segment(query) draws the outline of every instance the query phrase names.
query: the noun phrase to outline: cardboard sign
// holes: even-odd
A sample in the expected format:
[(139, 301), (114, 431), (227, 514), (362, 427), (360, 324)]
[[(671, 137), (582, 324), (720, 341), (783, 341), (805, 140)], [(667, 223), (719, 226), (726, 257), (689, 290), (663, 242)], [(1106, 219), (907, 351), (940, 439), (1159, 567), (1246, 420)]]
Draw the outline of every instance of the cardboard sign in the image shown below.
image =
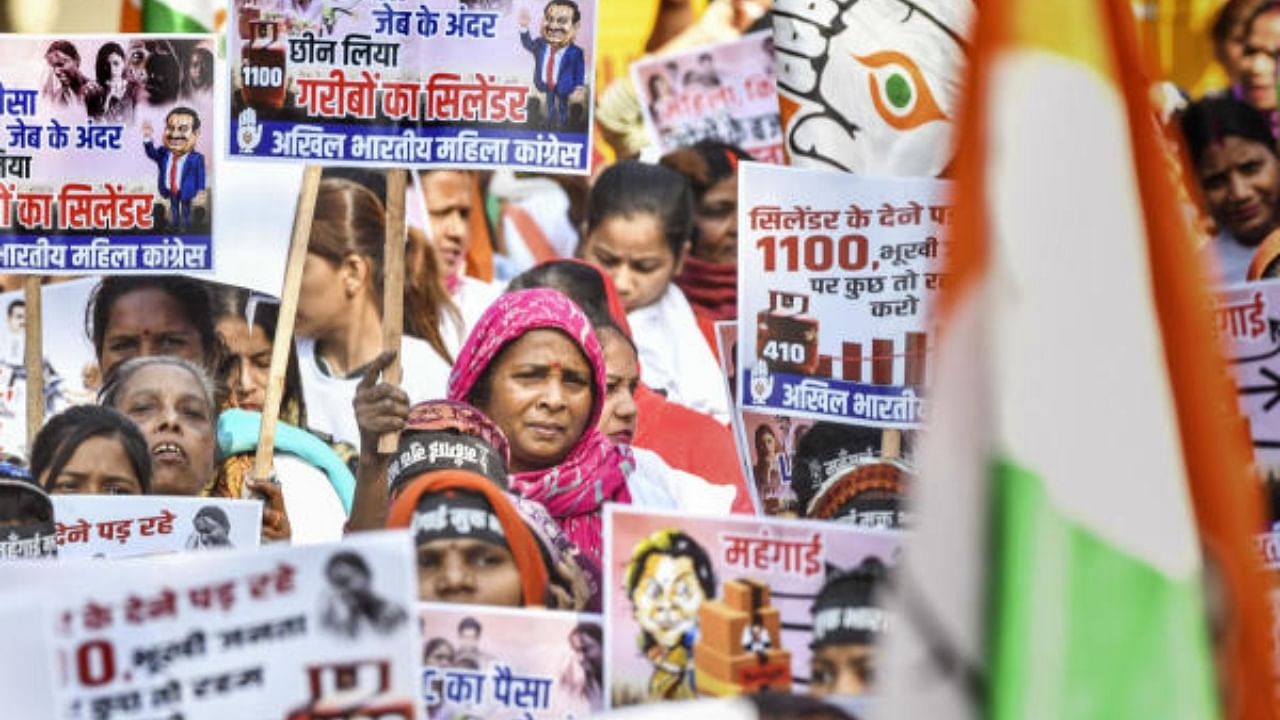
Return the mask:
[(0, 272), (40, 274), (132, 274), (212, 271), (215, 262), (210, 219), (214, 193), (213, 169), (208, 160), (219, 128), (214, 120), (214, 40), (212, 36), (141, 35), (76, 36), (69, 38), (9, 35), (0, 39), (0, 107), (3, 117), (0, 144)]
[(947, 183), (928, 179), (865, 179), (841, 173), (743, 163), (739, 180), (739, 284), (738, 401), (744, 409), (780, 412), (800, 417), (876, 427), (915, 428), (924, 421), (922, 391), (928, 380), (928, 308), (945, 279), (938, 269), (947, 244), (941, 238), (953, 212), (946, 199)]
[(1263, 479), (1276, 480), (1280, 472), (1280, 281), (1271, 280), (1222, 288), (1218, 291), (1215, 312), (1219, 334), (1223, 341), (1228, 364), (1235, 380), (1240, 412), (1253, 443), (1255, 461)]
[[(41, 290), (44, 322), (42, 329), (44, 358), (44, 401), (46, 418), (76, 404), (94, 403), (101, 379), (92, 346), (83, 327), (85, 308), (98, 278), (87, 278), (43, 286)], [(26, 313), (23, 291), (0, 293), (0, 311), (5, 319), (0, 325), (0, 453), (27, 456), (27, 435), (25, 409), (27, 386), (24, 360)]]
[[(266, 717), (305, 720), (362, 717), (409, 720), (418, 717), (420, 636), (413, 616), (417, 589), (413, 547), (407, 533), (366, 533), (341, 544), (294, 547), (282, 545), (242, 551), (161, 556), (117, 562), (10, 564), (0, 567), (0, 600), (21, 589), (38, 594), (52, 613), (46, 632), (65, 670), (57, 690), (57, 707), (32, 717), (121, 720), (181, 716), (189, 720)], [(0, 675), (8, 675), (30, 661), (26, 656), (6, 653), (0, 661)]]
[(187, 497), (141, 496), (53, 495), (57, 533), (59, 558), (108, 557), (126, 557), (193, 550), (254, 548), (260, 544), (262, 505), (261, 501)]
[(782, 136), (774, 72), (773, 39), (770, 31), (761, 31), (730, 42), (700, 47), (686, 52), (646, 57), (631, 65), (631, 75), (642, 109), (646, 130), (652, 142), (664, 153), (708, 139), (717, 140), (740, 147), (762, 162), (783, 163)]
[(720, 696), (763, 690), (803, 693), (809, 678), (813, 632), (812, 604), (830, 573), (853, 569), (871, 558), (892, 566), (902, 538), (898, 533), (854, 528), (837, 524), (769, 519), (716, 518), (650, 513), (608, 504), (606, 518), (606, 691), (613, 706), (706, 695)]
[(343, 4), (288, 0), (282, 3), (236, 2), (227, 30), (231, 74), (230, 153), (246, 157), (304, 160), (318, 163), (393, 166), (498, 168), (585, 174), (589, 165), (592, 94), (591, 66), (595, 59), (595, 2), (579, 1), (576, 10), (538, 0), (497, 3), (420, 2), (357, 0)]
[(51, 610), (39, 594), (13, 590), (0, 597), (0, 621), (6, 629), (6, 655), (16, 661), (5, 662), (5, 672), (0, 674), (0, 696), (5, 697), (5, 714), (15, 718), (55, 718), (57, 668), (55, 651), (48, 629), (53, 623)]
[(567, 720), (586, 717), (603, 709), (603, 633), (600, 616), (551, 611), (424, 603), (419, 606), (423, 635), (423, 687), (428, 718), (476, 717), (517, 720)]
[(814, 2), (810, 0), (775, 0), (773, 9), (779, 96), (786, 136), (785, 148), (792, 166), (836, 168), (867, 176), (941, 176), (955, 157), (954, 135), (969, 44), (965, 37), (976, 11), (974, 0), (914, 0), (909, 5), (897, 0), (860, 0), (855, 3)]
[[(770, 516), (797, 517), (804, 514), (791, 484), (797, 438), (812, 424), (811, 420), (768, 411), (745, 410), (736, 404), (731, 411), (731, 423), (744, 475), (751, 480), (749, 486), (757, 513)], [(736, 373), (734, 362), (737, 350), (737, 323), (733, 321), (722, 321), (715, 324), (719, 358), (731, 392), (735, 391)]]

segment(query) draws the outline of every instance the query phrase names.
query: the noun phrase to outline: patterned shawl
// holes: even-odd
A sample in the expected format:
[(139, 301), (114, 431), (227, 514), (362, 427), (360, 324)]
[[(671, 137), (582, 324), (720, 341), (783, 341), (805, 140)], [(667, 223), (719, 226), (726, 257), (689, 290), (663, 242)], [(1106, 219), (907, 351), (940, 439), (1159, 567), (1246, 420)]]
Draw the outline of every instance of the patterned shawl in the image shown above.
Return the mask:
[(585, 431), (561, 463), (556, 466), (511, 474), (511, 491), (541, 503), (556, 520), (569, 538), (594, 562), (600, 562), (602, 554), (602, 527), (601, 508), (604, 502), (631, 503), (626, 480), (635, 465), (628, 448), (618, 448), (596, 429), (606, 392), (603, 352), (587, 318), (578, 306), (558, 291), (547, 289), (532, 289), (504, 294), (480, 318), (460, 352), (449, 381), (448, 399), (466, 402), (473, 387), (502, 349), (530, 330), (555, 329), (565, 333), (586, 356), (592, 369), (593, 381), (592, 407)]

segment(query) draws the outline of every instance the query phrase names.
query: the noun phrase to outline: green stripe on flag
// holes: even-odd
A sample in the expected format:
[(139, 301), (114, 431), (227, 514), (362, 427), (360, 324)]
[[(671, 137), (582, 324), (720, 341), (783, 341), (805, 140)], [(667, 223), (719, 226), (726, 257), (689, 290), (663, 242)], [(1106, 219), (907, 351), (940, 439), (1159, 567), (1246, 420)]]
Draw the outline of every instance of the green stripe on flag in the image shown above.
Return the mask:
[(996, 720), (1080, 720), (1155, 718), (1165, 720), (1218, 718), (1201, 588), (1196, 581), (1176, 581), (1062, 515), (1049, 496), (1039, 476), (1004, 459), (993, 468), (997, 496), (994, 546), (996, 563), (991, 580), (989, 632), (989, 718)]
[(202, 33), (210, 32), (210, 28), (187, 15), (174, 9), (166, 3), (156, 0), (144, 0), (142, 8), (142, 27), (145, 32)]

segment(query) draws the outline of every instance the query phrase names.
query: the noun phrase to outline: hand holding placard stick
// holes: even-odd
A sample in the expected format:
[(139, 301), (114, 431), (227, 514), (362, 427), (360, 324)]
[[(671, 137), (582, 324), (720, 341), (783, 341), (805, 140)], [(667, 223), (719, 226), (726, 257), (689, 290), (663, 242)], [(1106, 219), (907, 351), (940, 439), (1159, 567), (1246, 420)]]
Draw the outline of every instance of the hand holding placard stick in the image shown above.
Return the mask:
[(307, 165), (304, 171), (293, 227), (277, 326), (273, 344), (271, 361), (253, 473), (254, 479), (267, 480), (272, 473), (275, 432), (282, 400), (289, 353), (292, 348), (294, 327), (303, 269), (307, 252), (321, 176), (321, 166)]
[[(405, 246), (406, 236), (405, 201), (406, 179), (405, 171), (400, 169), (387, 170), (386, 183), (386, 211), (384, 265), (383, 330), (383, 351), (395, 351), (396, 355), (383, 372), (383, 382), (399, 386), (402, 376), (400, 350), (403, 327)], [(388, 432), (379, 438), (377, 449), (380, 454), (389, 454), (396, 451), (399, 435), (395, 432)]]

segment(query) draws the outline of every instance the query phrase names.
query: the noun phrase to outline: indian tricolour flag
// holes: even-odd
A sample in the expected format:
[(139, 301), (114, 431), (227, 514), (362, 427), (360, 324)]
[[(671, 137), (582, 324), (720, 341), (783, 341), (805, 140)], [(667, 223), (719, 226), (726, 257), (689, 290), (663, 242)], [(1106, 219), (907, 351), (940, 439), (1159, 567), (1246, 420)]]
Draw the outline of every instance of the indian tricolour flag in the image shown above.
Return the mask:
[(225, 21), (226, 13), (226, 0), (124, 0), (121, 19), (121, 32), (157, 32), (176, 33), (185, 32), (202, 33), (220, 30)]
[[(1248, 537), (1261, 524), (1256, 482), (1248, 475), (1246, 447), (1208, 313), (1210, 305), (1175, 192), (1140, 69), (1129, 0), (982, 0), (957, 163), (951, 292), (945, 299), (930, 422), (921, 451), (917, 525), (891, 599), (899, 615), (885, 665), (881, 718), (1130, 719), (1273, 718), (1271, 621)], [(1221, 598), (1225, 611), (1211, 636), (1206, 597)]]

